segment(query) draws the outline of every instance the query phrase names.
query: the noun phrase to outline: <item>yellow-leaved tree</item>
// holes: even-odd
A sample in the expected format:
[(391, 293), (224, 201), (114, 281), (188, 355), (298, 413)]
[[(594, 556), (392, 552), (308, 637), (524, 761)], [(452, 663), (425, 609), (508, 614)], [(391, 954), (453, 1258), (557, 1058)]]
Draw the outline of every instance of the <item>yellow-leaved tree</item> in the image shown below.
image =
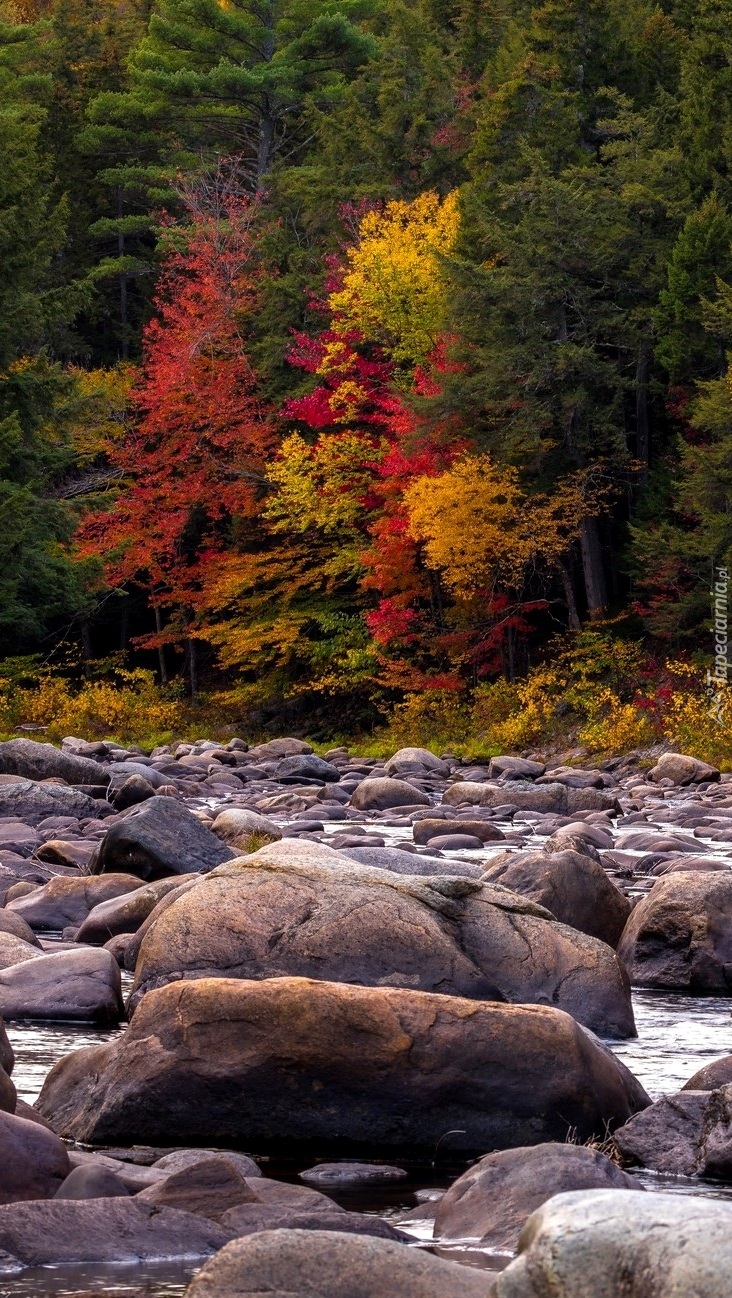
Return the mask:
[(366, 339), (381, 346), (385, 354), (399, 364), (415, 365), (424, 359), (434, 348), (445, 323), (446, 294), (440, 258), (451, 252), (459, 229), (459, 211), (457, 190), (442, 199), (430, 190), (410, 202), (396, 200), (366, 214), (360, 222), (357, 243), (349, 250), (340, 288), (329, 296), (329, 306), (334, 318), (333, 328), (336, 333), (358, 329)]

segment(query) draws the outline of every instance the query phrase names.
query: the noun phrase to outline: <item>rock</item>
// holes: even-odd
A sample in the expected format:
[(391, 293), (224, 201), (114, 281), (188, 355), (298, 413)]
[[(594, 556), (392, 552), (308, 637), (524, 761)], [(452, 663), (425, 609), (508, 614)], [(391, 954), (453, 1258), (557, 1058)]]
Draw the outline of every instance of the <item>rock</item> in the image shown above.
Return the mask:
[(684, 1086), (681, 1090), (711, 1091), (732, 1083), (732, 1054), (709, 1063), (695, 1073)]
[(544, 774), (546, 767), (544, 763), (513, 756), (499, 756), (491, 759), (489, 766), (489, 777), (493, 779), (504, 776), (510, 779), (529, 779), (536, 778)]
[(403, 806), (429, 806), (432, 802), (427, 794), (407, 781), (388, 777), (380, 777), (362, 780), (351, 795), (350, 805), (359, 810), (383, 810)]
[(419, 854), (399, 848), (368, 846), (363, 845), (350, 848), (341, 847), (338, 853), (363, 865), (370, 866), (400, 874), (424, 877), (448, 874), (455, 877), (463, 877), (479, 880), (484, 868), (481, 863), (451, 860), (446, 861), (443, 857)]
[(20, 917), (35, 931), (61, 931), (67, 927), (79, 927), (93, 909), (99, 904), (130, 893), (143, 886), (141, 881), (129, 873), (125, 874), (110, 874), (102, 878), (90, 877), (57, 876), (30, 894), (7, 903), (6, 910)]
[(60, 778), (69, 785), (108, 786), (110, 779), (109, 768), (91, 759), (74, 755), (67, 751), (62, 751), (49, 744), (42, 744), (28, 739), (18, 738), (0, 744), (0, 773), (16, 775), (25, 780), (42, 781), (51, 778)]
[[(102, 945), (117, 934), (134, 934), (153, 911), (163, 897), (180, 886), (180, 876), (172, 876), (145, 885), (135, 879), (135, 890), (99, 903), (89, 912), (75, 936), (76, 941)], [(115, 876), (99, 876), (98, 882)]]
[(470, 781), (453, 783), (444, 791), (442, 802), (447, 805), (499, 806), (508, 803), (519, 809), (546, 812), (566, 813), (568, 808), (566, 787), (562, 784), (547, 784), (539, 786), (517, 779), (511, 781), (508, 786)]
[(201, 876), (196, 875), (186, 877), (182, 880), (178, 876), (178, 886), (165, 894), (136, 932), (130, 935), (129, 941), (125, 944), (123, 967), (130, 972), (134, 972), (141, 944), (148, 930), (164, 912), (175, 900), (200, 883)]
[[(173, 1171), (163, 1180), (142, 1191), (138, 1196), (139, 1201), (184, 1210), (218, 1221), (226, 1211), (243, 1203), (258, 1201), (257, 1195), (233, 1164), (225, 1158), (214, 1155), (191, 1164), (177, 1171)], [(263, 1178), (253, 1178), (256, 1185)]]
[(14, 1052), (7, 1036), (7, 1033), (2, 1019), (0, 1017), (0, 1066), (6, 1074), (11, 1075), (14, 1067)]
[(8, 933), (0, 932), (0, 971), (25, 961), (35, 959), (43, 954), (36, 946), (28, 943)]
[(184, 805), (172, 798), (155, 796), (112, 825), (102, 843), (93, 869), (96, 874), (124, 871), (150, 881), (166, 876), (205, 872), (234, 857), (235, 853), (207, 828)]
[(298, 739), (289, 737), (273, 740), (251, 747), (248, 751), (249, 758), (254, 761), (262, 761), (275, 760), (299, 754), (311, 754), (313, 750), (311, 745)]
[(0, 908), (0, 933), (7, 933), (18, 938), (27, 943), (41, 949), (40, 942), (31, 928), (23, 918), (11, 909)]
[(139, 774), (132, 774), (115, 788), (111, 796), (111, 803), (118, 812), (146, 801), (155, 795), (155, 788), (146, 777)]
[(119, 1177), (106, 1167), (91, 1164), (73, 1168), (55, 1194), (54, 1198), (78, 1200), (95, 1199), (104, 1199), (129, 1196), (130, 1192)]
[(13, 816), (35, 826), (45, 818), (52, 816), (73, 817), (77, 819), (93, 819), (111, 811), (109, 805), (93, 799), (79, 790), (56, 784), (41, 784), (28, 780), (20, 780), (0, 783), (0, 816)]
[(430, 844), (435, 850), (442, 851), (475, 850), (480, 850), (483, 845), (482, 840), (474, 836), (455, 832), (451, 834), (442, 834), (430, 840)]
[(583, 854), (570, 850), (548, 853), (540, 851), (521, 852), (501, 858), (500, 862), (490, 865), (481, 877), (487, 882), (499, 883), (515, 892), (528, 897), (551, 912), (558, 920), (613, 946), (617, 945), (631, 911), (630, 902), (608, 878), (601, 866)]
[(284, 1298), (382, 1298), (396, 1294), (403, 1298), (489, 1298), (492, 1292), (492, 1276), (409, 1249), (400, 1244), (374, 1238), (319, 1231), (286, 1230), (266, 1231), (233, 1241), (199, 1271), (186, 1292), (186, 1298)]
[(626, 1194), (615, 1190), (576, 1191), (556, 1196), (532, 1214), (522, 1232), (519, 1257), (497, 1278), (494, 1298), (689, 1298), (727, 1298), (732, 1270), (732, 1208), (726, 1203), (683, 1195), (645, 1194), (634, 1197), (631, 1213)]
[(79, 869), (82, 873), (86, 874), (90, 863), (97, 849), (97, 843), (92, 840), (81, 841), (49, 840), (40, 847), (35, 854), (35, 859), (53, 864)]
[(218, 814), (211, 827), (214, 834), (231, 847), (245, 851), (249, 850), (253, 836), (266, 836), (274, 841), (280, 840), (283, 836), (280, 827), (272, 820), (250, 809), (238, 808), (228, 808)]
[(109, 952), (102, 949), (82, 948), (40, 956), (27, 962), (0, 971), (0, 1014), (5, 1020), (32, 1019), (55, 1021), (93, 1022), (99, 1025), (118, 1023), (123, 1015), (120, 973), (118, 965)]
[[(22, 1200), (49, 1199), (57, 1192), (71, 1169), (66, 1148), (54, 1133), (35, 1123), (4, 1112), (0, 1112), (0, 1204), (13, 1203)], [(2, 1266), (2, 1256), (0, 1252), (0, 1274)]]
[(671, 988), (698, 993), (729, 995), (732, 987), (732, 873), (702, 872), (683, 872), (666, 876), (658, 881), (632, 911), (618, 947), (618, 955), (625, 965), (633, 985), (655, 988)]
[(181, 1171), (213, 1157), (224, 1159), (242, 1176), (248, 1178), (261, 1177), (262, 1173), (257, 1163), (247, 1155), (237, 1152), (226, 1150), (208, 1149), (182, 1149), (168, 1153), (156, 1161), (155, 1168), (170, 1174)]
[(614, 1134), (618, 1148), (626, 1161), (659, 1171), (688, 1176), (698, 1175), (725, 1180), (732, 1179), (732, 1083), (710, 1091), (694, 1091), (686, 1088), (672, 1096), (663, 1098), (635, 1117)]
[(8, 1074), (0, 1067), (0, 1111), (10, 1114), (15, 1114), (17, 1103), (17, 1095), (14, 1084)]
[(328, 783), (337, 783), (340, 779), (340, 772), (336, 767), (313, 754), (304, 754), (285, 757), (278, 762), (274, 778), (279, 781), (285, 780), (290, 781), (296, 780), (301, 778), (307, 780), (313, 779)]
[(503, 889), (452, 876), (403, 875), (358, 864), (323, 845), (289, 839), (218, 868), (161, 912), (140, 943), (131, 1002), (133, 1008), (144, 994), (178, 977), (226, 976), (247, 979), (294, 975), (347, 983), (400, 986), (484, 999), (552, 1004), (571, 1013), (599, 1034), (622, 1036), (635, 1033), (625, 972), (608, 946), (556, 922), (535, 904)]
[(110, 1263), (203, 1258), (215, 1253), (231, 1238), (231, 1233), (211, 1222), (188, 1213), (141, 1203), (138, 1198), (115, 1197), (95, 1200), (54, 1199), (49, 1202), (17, 1203), (0, 1208), (0, 1275), (11, 1275), (27, 1267), (52, 1266), (74, 1263)]
[(415, 821), (413, 825), (413, 837), (415, 844), (426, 845), (437, 836), (453, 833), (463, 833), (475, 836), (483, 842), (496, 842), (504, 840), (505, 836), (501, 830), (489, 821), (485, 821), (465, 819), (448, 819), (430, 818)]
[(37, 1103), (38, 1111), (66, 1138), (87, 1143), (115, 1142), (173, 1143), (179, 1140), (284, 1145), (326, 1143), (347, 1150), (377, 1146), (430, 1150), (450, 1131), (450, 1149), (475, 1150), (564, 1138), (571, 1129), (580, 1141), (622, 1122), (649, 1102), (641, 1087), (614, 1056), (566, 1014), (544, 1007), (503, 1005), (391, 988), (366, 988), (294, 978), (249, 982), (218, 978), (174, 983), (143, 998), (127, 1031), (111, 1044), (75, 1051), (52, 1067)]
[(409, 766), (421, 767), (427, 772), (446, 778), (450, 772), (450, 768), (447, 763), (424, 748), (414, 747), (406, 747), (398, 750), (385, 764), (385, 769), (388, 775), (398, 774), (400, 769)]
[(663, 779), (668, 779), (673, 784), (682, 786), (710, 781), (718, 782), (720, 778), (720, 770), (690, 756), (673, 753), (666, 753), (661, 756), (656, 764), (648, 773), (650, 779), (656, 783)]
[(332, 1212), (300, 1211), (294, 1208), (270, 1206), (257, 1202), (241, 1205), (225, 1213), (220, 1224), (239, 1237), (258, 1233), (265, 1230), (314, 1230), (367, 1235), (399, 1241), (409, 1242), (410, 1237), (395, 1229), (379, 1217), (341, 1210), (331, 1203)]
[(455, 1181), (437, 1204), (434, 1229), (435, 1239), (473, 1241), (493, 1252), (515, 1253), (519, 1234), (528, 1216), (554, 1195), (572, 1190), (610, 1189), (639, 1191), (644, 1188), (599, 1151), (569, 1144), (548, 1143), (526, 1148), (512, 1149), (490, 1154), (483, 1158)]
[(338, 1162), (336, 1163), (322, 1163), (299, 1173), (300, 1179), (314, 1185), (349, 1186), (368, 1184), (388, 1184), (405, 1179), (409, 1175), (404, 1169), (386, 1164), (357, 1162)]

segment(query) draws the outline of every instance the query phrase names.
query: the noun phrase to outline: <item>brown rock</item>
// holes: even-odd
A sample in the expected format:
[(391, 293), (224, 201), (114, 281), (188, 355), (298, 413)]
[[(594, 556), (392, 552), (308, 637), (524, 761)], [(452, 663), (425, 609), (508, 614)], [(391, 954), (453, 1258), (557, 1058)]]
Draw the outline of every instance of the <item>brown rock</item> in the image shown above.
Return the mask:
[[(55, 1194), (70, 1170), (68, 1155), (64, 1145), (54, 1133), (37, 1124), (0, 1111), (0, 1204), (7, 1204), (22, 1200), (49, 1199)], [(0, 1249), (4, 1246), (0, 1238)]]
[(42, 887), (25, 896), (9, 902), (6, 909), (22, 918), (34, 931), (60, 931), (69, 926), (78, 927), (94, 907), (101, 902), (124, 895), (142, 886), (141, 881), (129, 874), (112, 874), (100, 878), (63, 876), (55, 877)]
[(618, 955), (627, 968), (631, 981), (635, 986), (679, 989), (710, 994), (728, 995), (732, 986), (732, 873), (682, 872), (661, 878), (632, 911), (618, 947)]
[(382, 810), (400, 806), (429, 806), (431, 801), (428, 795), (416, 786), (404, 780), (387, 777), (379, 777), (364, 780), (358, 785), (351, 796), (350, 802), (353, 807), (359, 810)]
[(608, 878), (601, 866), (586, 855), (570, 850), (549, 853), (536, 851), (521, 852), (501, 858), (501, 862), (490, 865), (481, 878), (488, 883), (499, 883), (515, 892), (528, 897), (551, 912), (557, 919), (614, 947), (618, 943), (631, 911), (630, 902)]

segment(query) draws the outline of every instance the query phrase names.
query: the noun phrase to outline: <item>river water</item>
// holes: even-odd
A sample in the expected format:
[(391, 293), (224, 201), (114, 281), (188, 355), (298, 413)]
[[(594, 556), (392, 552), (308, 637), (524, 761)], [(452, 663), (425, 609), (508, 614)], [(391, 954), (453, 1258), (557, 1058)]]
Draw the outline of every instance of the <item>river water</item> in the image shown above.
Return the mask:
[[(639, 1079), (653, 1099), (678, 1090), (700, 1068), (714, 1059), (732, 1053), (732, 999), (704, 997), (694, 998), (678, 994), (636, 990), (633, 996), (638, 1033), (637, 1039), (609, 1043), (615, 1052)], [(153, 1298), (179, 1298), (197, 1265), (161, 1263), (130, 1267), (43, 1268), (0, 1282), (0, 1298), (35, 1298), (39, 1295), (70, 1295), (85, 1289), (117, 1296), (143, 1292)], [(31, 1103), (38, 1097), (45, 1076), (55, 1061), (74, 1050), (112, 1040), (124, 1029), (100, 1032), (86, 1025), (10, 1024), (7, 1030), (17, 1058), (13, 1077), (20, 1097)], [(434, 1164), (409, 1167), (409, 1180), (384, 1187), (332, 1195), (347, 1208), (393, 1217), (415, 1205), (414, 1191), (445, 1188), (463, 1169), (450, 1163), (448, 1151), (441, 1151)], [(648, 1187), (670, 1192), (732, 1199), (732, 1187), (689, 1179), (639, 1173), (639, 1179)], [(491, 1256), (462, 1247), (439, 1250), (442, 1256), (490, 1269)], [(266, 1167), (267, 1174), (294, 1180), (302, 1166), (279, 1162)], [(428, 1223), (407, 1228), (424, 1245), (432, 1235)]]

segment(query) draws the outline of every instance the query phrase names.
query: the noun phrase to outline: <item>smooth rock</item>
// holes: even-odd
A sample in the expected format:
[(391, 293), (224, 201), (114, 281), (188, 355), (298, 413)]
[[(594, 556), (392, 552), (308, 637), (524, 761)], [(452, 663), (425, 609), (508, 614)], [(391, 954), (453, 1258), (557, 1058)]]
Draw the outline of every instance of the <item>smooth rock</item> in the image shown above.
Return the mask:
[(718, 782), (720, 778), (720, 773), (719, 769), (690, 756), (673, 753), (668, 753), (661, 756), (656, 764), (649, 773), (649, 779), (657, 783), (663, 779), (669, 779), (673, 784), (682, 786), (710, 781)]
[(243, 1153), (226, 1150), (214, 1149), (205, 1150), (199, 1149), (182, 1149), (173, 1151), (159, 1158), (154, 1165), (156, 1169), (163, 1171), (168, 1175), (182, 1171), (199, 1163), (213, 1157), (226, 1160), (241, 1176), (248, 1178), (261, 1177), (261, 1170), (256, 1162), (251, 1158)]
[(661, 878), (632, 911), (618, 947), (618, 955), (625, 965), (632, 983), (640, 987), (677, 989), (697, 993), (728, 995), (732, 992), (732, 873), (702, 872), (682, 872)]
[(487, 882), (499, 883), (515, 892), (528, 897), (551, 912), (557, 919), (614, 947), (619, 941), (631, 911), (630, 902), (608, 878), (601, 866), (585, 855), (569, 850), (550, 853), (535, 851), (521, 852), (502, 857), (499, 862), (491, 864), (481, 877)]
[(104, 878), (63, 876), (55, 877), (40, 888), (27, 895), (7, 903), (6, 910), (19, 916), (35, 931), (61, 931), (67, 927), (78, 927), (98, 904), (130, 893), (142, 886), (141, 881), (129, 873), (121, 874), (108, 874)]
[(715, 1090), (695, 1091), (686, 1088), (674, 1095), (659, 1099), (642, 1114), (638, 1114), (615, 1133), (616, 1144), (624, 1158), (630, 1162), (658, 1171), (687, 1176), (699, 1175), (724, 1180), (732, 1180), (732, 1082)]
[(502, 831), (491, 822), (458, 818), (452, 819), (429, 818), (415, 821), (413, 825), (413, 841), (419, 845), (425, 845), (438, 835), (454, 833), (463, 833), (475, 836), (483, 842), (499, 842), (505, 837)]
[(73, 1168), (54, 1195), (56, 1199), (84, 1200), (89, 1199), (104, 1199), (129, 1196), (130, 1192), (120, 1177), (106, 1167), (90, 1164)]
[(709, 1063), (696, 1072), (685, 1084), (682, 1090), (710, 1091), (732, 1083), (732, 1055), (728, 1055)]
[(60, 778), (70, 785), (107, 786), (111, 776), (108, 768), (91, 759), (74, 755), (67, 751), (62, 751), (49, 744), (38, 743), (29, 739), (17, 738), (0, 744), (0, 772), (18, 776), (23, 779), (41, 781), (51, 778)]
[(512, 779), (527, 779), (536, 778), (544, 774), (546, 767), (544, 763), (513, 756), (498, 756), (492, 758), (489, 765), (489, 775), (492, 780), (502, 775)]
[(73, 817), (77, 819), (94, 819), (112, 811), (109, 804), (99, 802), (79, 790), (62, 785), (40, 783), (19, 779), (11, 782), (0, 782), (0, 816), (14, 816), (33, 825), (50, 816)]
[(234, 857), (235, 853), (214, 834), (203, 826), (194, 814), (174, 798), (156, 796), (140, 805), (110, 827), (103, 841), (93, 868), (96, 874), (124, 871), (148, 882), (167, 876), (205, 872)]
[(99, 1025), (117, 1024), (123, 1015), (120, 970), (112, 955), (104, 949), (80, 948), (44, 955), (0, 971), (0, 1014), (6, 1021), (28, 1019), (59, 1021), (93, 1022)]
[(309, 1184), (327, 1186), (349, 1186), (365, 1184), (388, 1184), (405, 1179), (408, 1174), (404, 1169), (386, 1164), (357, 1162), (338, 1162), (334, 1163), (322, 1163), (299, 1173), (299, 1178)]
[[(86, 916), (75, 936), (75, 941), (103, 945), (114, 935), (135, 933), (153, 911), (163, 897), (181, 885), (179, 875), (144, 884), (135, 879), (135, 890), (99, 903)], [(115, 876), (100, 876), (100, 880)]]
[[(53, 1132), (38, 1124), (4, 1112), (0, 1112), (0, 1205), (22, 1200), (49, 1199), (57, 1192), (70, 1170), (68, 1155), (64, 1145)], [(0, 1253), (0, 1274), (2, 1269), (2, 1257)]]
[(404, 780), (386, 777), (362, 780), (353, 791), (350, 801), (351, 806), (360, 810), (384, 810), (399, 806), (431, 806), (431, 800), (425, 792)]
[(36, 945), (30, 944), (8, 933), (0, 931), (0, 971), (25, 961), (40, 957), (42, 953)]
[(375, 1146), (430, 1149), (449, 1132), (452, 1150), (475, 1150), (564, 1138), (571, 1129), (580, 1141), (620, 1123), (649, 1103), (641, 1087), (609, 1050), (562, 1012), (539, 1006), (509, 1006), (391, 988), (356, 987), (297, 978), (247, 982), (220, 978), (174, 983), (143, 998), (127, 1031), (111, 1044), (79, 1050), (57, 1062), (47, 1077), (36, 1108), (64, 1137), (87, 1143), (116, 1141), (154, 1143), (223, 1140), (230, 1144), (338, 1145), (343, 1153)]
[(421, 767), (426, 771), (446, 779), (450, 772), (450, 768), (447, 763), (433, 754), (429, 750), (418, 747), (405, 747), (398, 750), (385, 764), (384, 768), (389, 775), (398, 774), (399, 769), (405, 766), (410, 765)]
[(8, 933), (31, 945), (35, 945), (40, 951), (41, 945), (35, 933), (23, 918), (12, 909), (0, 908), (0, 933)]
[[(167, 1177), (144, 1190), (137, 1196), (139, 1201), (184, 1210), (218, 1221), (226, 1211), (243, 1203), (258, 1201), (257, 1195), (234, 1165), (224, 1157), (213, 1155), (170, 1173)], [(259, 1184), (260, 1178), (254, 1178), (255, 1184)]]
[(337, 783), (340, 778), (340, 772), (336, 767), (313, 754), (301, 754), (283, 758), (278, 762), (275, 773), (275, 780), (292, 780), (293, 778), (314, 779), (327, 783)]
[(265, 836), (277, 842), (282, 836), (281, 829), (275, 822), (255, 811), (243, 808), (226, 808), (217, 815), (211, 827), (213, 833), (229, 846), (236, 849), (248, 850), (253, 836)]

